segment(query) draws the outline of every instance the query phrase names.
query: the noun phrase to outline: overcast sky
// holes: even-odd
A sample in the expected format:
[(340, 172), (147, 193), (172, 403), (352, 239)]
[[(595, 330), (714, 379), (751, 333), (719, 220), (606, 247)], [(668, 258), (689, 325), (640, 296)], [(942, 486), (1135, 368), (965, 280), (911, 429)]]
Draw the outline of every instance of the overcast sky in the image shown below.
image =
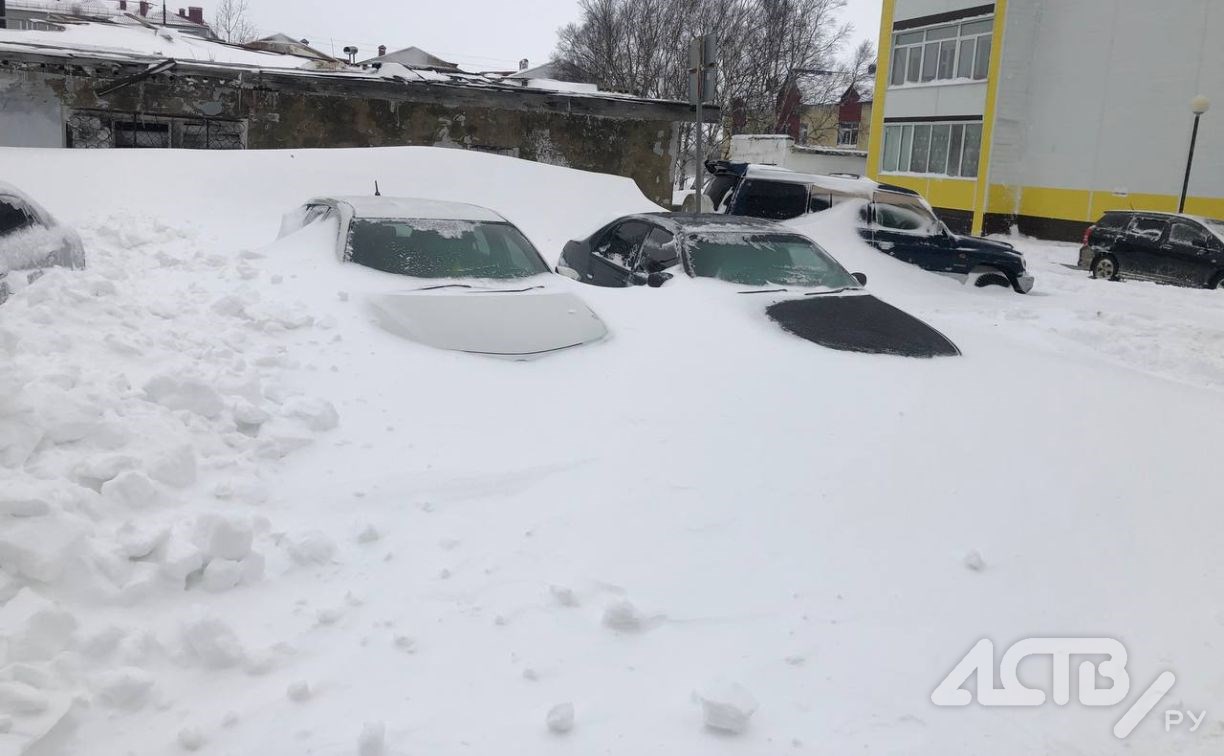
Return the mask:
[[(546, 61), (555, 47), (556, 29), (578, 18), (578, 0), (530, 0), (524, 3), (501, 0), (445, 0), (433, 3), (391, 0), (248, 0), (251, 18), (262, 33), (284, 32), (297, 38), (306, 38), (321, 51), (342, 56), (342, 48), (352, 43), (360, 49), (359, 58), (373, 57), (380, 43), (393, 50), (413, 45), (467, 67), (491, 70), (516, 68), (519, 59), (527, 57), (533, 65)], [(844, 18), (855, 25), (855, 40), (877, 39), (881, 0), (848, 0)], [(201, 3), (209, 14), (216, 1)]]

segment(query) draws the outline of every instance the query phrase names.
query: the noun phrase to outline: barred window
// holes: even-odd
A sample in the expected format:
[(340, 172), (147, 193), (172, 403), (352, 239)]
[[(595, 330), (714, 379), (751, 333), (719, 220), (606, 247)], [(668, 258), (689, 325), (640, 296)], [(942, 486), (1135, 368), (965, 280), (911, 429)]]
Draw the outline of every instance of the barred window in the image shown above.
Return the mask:
[(194, 149), (244, 149), (246, 145), (246, 127), (244, 121), (157, 116), (139, 114), (96, 111), (73, 111), (66, 121), (66, 143), (69, 148), (171, 148)]

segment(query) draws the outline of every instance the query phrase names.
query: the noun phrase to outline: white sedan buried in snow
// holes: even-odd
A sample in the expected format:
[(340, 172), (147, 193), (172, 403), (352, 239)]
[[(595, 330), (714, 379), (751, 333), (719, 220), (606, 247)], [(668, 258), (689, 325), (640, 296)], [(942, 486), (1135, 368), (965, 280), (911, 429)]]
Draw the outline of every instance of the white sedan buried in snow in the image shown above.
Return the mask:
[(368, 295), (381, 325), (389, 331), (432, 347), (502, 357), (526, 359), (601, 340), (608, 334), (605, 324), (578, 296), (564, 289), (569, 283), (552, 273), (532, 243), (512, 224), (492, 210), (475, 205), (419, 199), (376, 196), (315, 198), (284, 218), (280, 234), (282, 238), (316, 222), (337, 225), (336, 254), (340, 260), (404, 278), (407, 288)]

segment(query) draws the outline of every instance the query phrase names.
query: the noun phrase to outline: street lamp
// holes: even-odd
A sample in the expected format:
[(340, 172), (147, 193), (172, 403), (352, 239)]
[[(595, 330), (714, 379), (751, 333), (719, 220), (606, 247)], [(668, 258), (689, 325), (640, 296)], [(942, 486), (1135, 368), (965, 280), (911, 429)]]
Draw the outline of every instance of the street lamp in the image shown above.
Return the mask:
[(1191, 100), (1190, 105), (1191, 110), (1194, 114), (1194, 123), (1182, 193), (1180, 199), (1178, 213), (1184, 212), (1193, 162), (1195, 149), (1201, 116), (1209, 110), (1211, 102), (1205, 95), (1198, 95)]

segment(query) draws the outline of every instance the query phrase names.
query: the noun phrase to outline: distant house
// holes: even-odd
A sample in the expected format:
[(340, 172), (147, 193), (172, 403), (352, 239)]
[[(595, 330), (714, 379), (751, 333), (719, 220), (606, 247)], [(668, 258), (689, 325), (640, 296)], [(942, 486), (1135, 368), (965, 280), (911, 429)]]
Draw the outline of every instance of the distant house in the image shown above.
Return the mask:
[(79, 0), (72, 2), (57, 0), (7, 0), (4, 4), (7, 28), (13, 30), (51, 30), (62, 28), (62, 24), (88, 21), (138, 25), (142, 23), (167, 27), (183, 33), (208, 39), (216, 39), (215, 34), (205, 20), (203, 8), (197, 6), (163, 11), (163, 5), (159, 4), (155, 7), (151, 0)]
[(801, 71), (791, 78), (779, 97), (776, 133), (788, 135), (800, 146), (825, 147), (865, 151), (869, 142), (872, 99), (870, 86), (853, 82), (849, 74), (842, 71)]
[(298, 40), (282, 33), (277, 33), (242, 45), (248, 49), (302, 57), (330, 63), (339, 63), (342, 62), (310, 46), (306, 40)]
[(455, 63), (444, 60), (417, 47), (409, 47), (388, 53), (383, 45), (379, 50), (378, 56), (362, 61), (361, 65), (366, 65), (386, 63), (396, 63), (411, 69), (421, 69), (455, 71), (460, 71), (459, 66)]

